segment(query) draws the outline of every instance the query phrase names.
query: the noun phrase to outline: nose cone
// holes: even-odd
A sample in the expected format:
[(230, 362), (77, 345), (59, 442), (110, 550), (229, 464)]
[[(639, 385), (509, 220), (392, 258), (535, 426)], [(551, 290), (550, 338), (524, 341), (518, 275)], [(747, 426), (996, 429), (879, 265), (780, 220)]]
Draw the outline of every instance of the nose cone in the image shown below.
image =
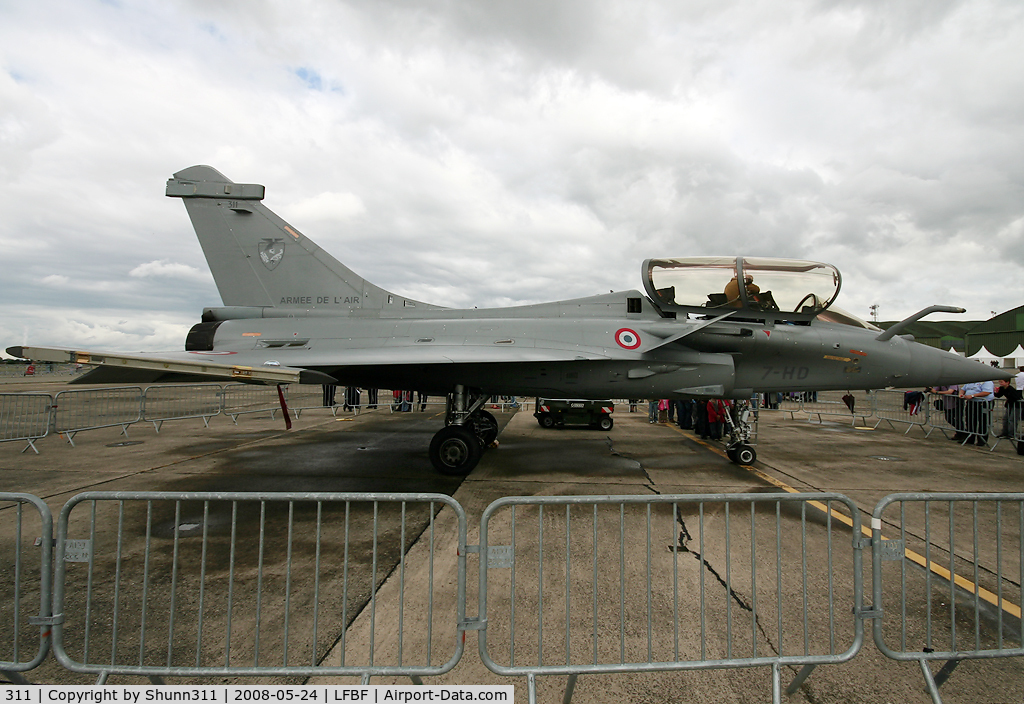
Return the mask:
[(954, 353), (913, 342), (909, 342), (911, 361), (908, 379), (902, 383), (908, 386), (948, 386), (988, 380), (1012, 379), (1013, 375), (978, 361), (962, 357)]

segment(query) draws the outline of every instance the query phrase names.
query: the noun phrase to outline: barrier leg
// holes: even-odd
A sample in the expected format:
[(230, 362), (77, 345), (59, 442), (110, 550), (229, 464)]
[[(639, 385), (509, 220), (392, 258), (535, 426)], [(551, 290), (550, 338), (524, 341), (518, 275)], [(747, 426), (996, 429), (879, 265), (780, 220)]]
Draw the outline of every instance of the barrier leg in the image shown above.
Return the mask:
[(809, 664), (803, 667), (787, 688), (785, 694), (789, 696), (796, 692), (813, 671), (817, 665)]
[(19, 673), (5, 670), (0, 670), (0, 674), (7, 678), (12, 684), (19, 685), (29, 685), (32, 683)]
[(21, 452), (23, 453), (28, 449), (31, 447), (34, 450), (35, 454), (39, 454), (39, 452), (37, 448), (36, 448), (32, 439), (27, 439), (28, 444)]
[(927, 660), (922, 658), (919, 662), (925, 679), (927, 690), (934, 704), (943, 704), (934, 678), (929, 668)]
[(569, 675), (565, 691), (563, 697), (563, 704), (570, 704), (573, 695), (576, 682), (578, 675), (575, 673)]
[(780, 663), (776, 662), (772, 664), (772, 698), (773, 704), (781, 704), (781, 667)]
[(536, 691), (536, 676), (532, 673), (527, 673), (528, 697), (529, 704), (536, 704), (537, 700)]

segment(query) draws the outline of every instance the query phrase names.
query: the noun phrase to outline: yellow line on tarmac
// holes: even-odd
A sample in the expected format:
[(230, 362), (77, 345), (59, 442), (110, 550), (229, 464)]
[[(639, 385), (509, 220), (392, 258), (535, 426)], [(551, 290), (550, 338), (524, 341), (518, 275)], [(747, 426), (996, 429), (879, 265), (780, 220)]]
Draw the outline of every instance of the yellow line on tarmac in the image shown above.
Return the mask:
[[(1000, 602), (999, 596), (959, 575), (954, 575), (946, 568), (934, 561), (930, 561), (915, 551), (904, 548), (905, 558), (948, 581), (952, 580), (955, 585), (998, 608), (1018, 619), (1022, 616), (1021, 606), (1004, 599)], [(750, 466), (739, 465), (754, 475), (788, 493), (801, 493), (800, 491), (771, 476), (760, 470)], [(854, 524), (852, 518), (817, 501), (808, 501), (811, 505), (844, 524), (852, 528)], [(690, 436), (673, 424), (667, 424), (682, 435), (696, 442), (715, 453), (727, 458), (727, 454), (717, 447), (699, 438)], [(871, 538), (872, 534), (871, 528), (861, 524), (860, 529), (864, 536)], [(880, 535), (880, 540), (888, 540), (884, 535)]]

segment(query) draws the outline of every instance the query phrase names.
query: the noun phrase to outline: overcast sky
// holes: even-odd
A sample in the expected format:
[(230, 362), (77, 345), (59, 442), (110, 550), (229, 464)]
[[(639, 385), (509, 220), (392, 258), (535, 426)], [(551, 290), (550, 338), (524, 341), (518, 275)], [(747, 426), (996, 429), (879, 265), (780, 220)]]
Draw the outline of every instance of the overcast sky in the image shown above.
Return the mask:
[(866, 319), (876, 303), (882, 320), (898, 319), (934, 303), (967, 307), (966, 319), (984, 319), (1024, 303), (1024, 3), (1019, 0), (849, 0), (369, 0), (193, 1), (0, 0), (0, 243), (4, 254), (0, 346), (31, 344), (128, 351), (181, 350), (188, 327), (219, 297), (181, 201), (163, 196), (166, 178), (192, 164), (210, 164), (235, 181), (265, 184), (267, 205), (368, 280), (401, 294), (450, 307), (501, 306), (639, 288), (643, 258), (733, 254), (811, 259), (835, 264), (845, 277), (838, 305)]

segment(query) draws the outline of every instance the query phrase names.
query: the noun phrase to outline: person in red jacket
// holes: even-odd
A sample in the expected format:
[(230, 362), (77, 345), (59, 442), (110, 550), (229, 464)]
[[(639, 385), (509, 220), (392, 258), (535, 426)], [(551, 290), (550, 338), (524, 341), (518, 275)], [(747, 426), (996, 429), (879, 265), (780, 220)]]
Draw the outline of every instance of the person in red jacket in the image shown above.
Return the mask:
[(731, 405), (731, 401), (720, 399), (712, 399), (707, 402), (709, 437), (714, 440), (721, 440), (724, 430), (724, 417)]

